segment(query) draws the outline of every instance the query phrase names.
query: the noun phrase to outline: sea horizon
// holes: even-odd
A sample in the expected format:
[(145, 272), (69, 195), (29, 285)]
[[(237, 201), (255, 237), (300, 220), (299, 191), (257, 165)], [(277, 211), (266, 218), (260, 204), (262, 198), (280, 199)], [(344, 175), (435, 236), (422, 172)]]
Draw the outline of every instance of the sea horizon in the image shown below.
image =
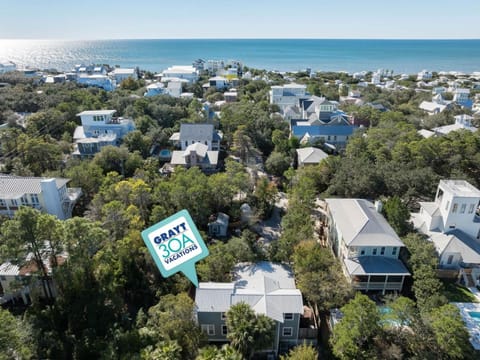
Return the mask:
[(75, 64), (99, 63), (125, 67), (138, 67), (143, 70), (159, 72), (172, 65), (190, 65), (195, 59), (214, 60), (238, 60), (248, 67), (277, 71), (297, 71), (309, 68), (315, 71), (345, 71), (349, 72), (372, 71), (380, 68), (394, 70), (395, 74), (402, 73), (412, 74), (425, 69), (432, 71), (456, 71), (470, 73), (480, 70), (480, 39), (450, 39), (332, 38), (166, 38), (145, 38), (143, 39), (99, 39), (89, 40), (61, 39), (0, 39), (0, 61), (11, 61), (22, 67), (36, 67), (43, 69), (71, 70)]

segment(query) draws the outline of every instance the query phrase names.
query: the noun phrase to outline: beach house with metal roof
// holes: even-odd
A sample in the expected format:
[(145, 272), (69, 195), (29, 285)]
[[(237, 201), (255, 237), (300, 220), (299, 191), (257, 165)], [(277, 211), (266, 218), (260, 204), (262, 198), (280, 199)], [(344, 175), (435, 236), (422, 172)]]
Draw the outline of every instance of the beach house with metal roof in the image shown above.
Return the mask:
[(256, 313), (265, 315), (275, 321), (275, 338), (270, 348), (264, 350), (273, 352), (277, 355), (279, 351), (299, 343), (300, 318), (303, 314), (303, 302), (301, 292), (296, 288), (293, 273), (287, 266), (268, 262), (260, 262), (255, 264), (247, 263), (240, 264), (235, 267), (233, 281), (229, 283), (220, 283), (206, 282), (200, 283), (197, 289), (195, 298), (197, 319), (199, 324), (208, 337), (209, 342), (226, 343), (228, 330), (226, 324), (226, 316), (231, 306), (243, 302), (248, 304)]
[(398, 236), (372, 203), (362, 199), (326, 199), (327, 211), (328, 239), (336, 255), (341, 262), (344, 273), (355, 289), (365, 291), (380, 291), (384, 293), (388, 291), (401, 291), (405, 278), (411, 275), (398, 257), (401, 248), (405, 246)]
[(82, 112), (76, 115), (81, 118), (82, 125), (77, 127), (75, 130), (73, 138), (75, 142), (75, 149), (72, 155), (82, 157), (90, 157), (97, 153), (106, 145), (118, 146), (122, 138), (128, 133), (136, 129), (133, 120), (129, 119), (113, 117), (116, 110), (92, 110)]
[(67, 188), (67, 183), (71, 180), (62, 178), (23, 177), (0, 174), (0, 214), (12, 217), (20, 206), (29, 206), (53, 215), (62, 220), (72, 217), (72, 210), (78, 199), (82, 193), (80, 188)]
[(465, 283), (471, 286), (480, 279), (480, 217), (478, 212), (480, 200), (480, 190), (464, 180), (441, 180), (438, 186), (434, 202), (420, 202), (420, 212), (411, 214), (411, 219), (416, 229), (427, 236), (433, 243), (439, 255), (439, 268), (457, 270), (459, 275), (464, 277)]

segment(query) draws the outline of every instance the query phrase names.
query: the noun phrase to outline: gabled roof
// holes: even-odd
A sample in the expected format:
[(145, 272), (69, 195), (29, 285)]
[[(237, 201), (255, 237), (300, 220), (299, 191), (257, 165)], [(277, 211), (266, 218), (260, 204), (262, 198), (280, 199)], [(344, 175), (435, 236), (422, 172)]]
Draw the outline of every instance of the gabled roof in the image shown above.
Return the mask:
[(438, 204), (434, 202), (419, 202), (420, 206), (431, 216), (439, 216), (441, 215), (439, 209)]
[[(25, 194), (38, 194), (42, 192), (41, 185), (41, 181), (50, 179), (52, 178), (32, 177), (21, 177), (9, 175), (4, 175), (0, 174), (0, 199), (16, 198)], [(70, 179), (60, 178), (55, 178), (57, 189), (59, 189), (70, 181)]]
[(445, 252), (452, 253), (459, 253), (461, 256), (464, 263), (480, 264), (480, 243), (460, 230), (456, 229), (447, 233), (432, 233), (430, 237), (431, 240), (434, 244), (437, 251), (440, 255)]
[(317, 164), (322, 160), (328, 157), (329, 156), (325, 152), (320, 149), (312, 147), (308, 147), (304, 148), (301, 148), (296, 150), (298, 157), (298, 159), (299, 163), (304, 164)]
[(326, 199), (329, 209), (335, 223), (343, 235), (343, 240), (347, 246), (384, 246), (403, 247), (404, 244), (382, 215), (378, 213), (372, 203), (363, 199)]
[(208, 146), (204, 144), (197, 142), (194, 143), (189, 145), (185, 150), (183, 154), (183, 157), (188, 157), (192, 151), (196, 153), (199, 156), (203, 158), (204, 158), (207, 153), (208, 149)]
[(245, 263), (237, 265), (234, 270), (234, 282), (230, 283), (200, 283), (196, 293), (195, 301), (197, 305), (198, 312), (225, 312), (233, 305), (242, 302), (249, 304), (256, 313), (265, 315), (277, 321), (283, 322), (283, 313), (292, 313), (303, 314), (303, 302), (301, 293), (295, 286), (293, 275), (290, 269), (284, 265), (276, 264), (268, 262), (260, 262), (256, 264)]

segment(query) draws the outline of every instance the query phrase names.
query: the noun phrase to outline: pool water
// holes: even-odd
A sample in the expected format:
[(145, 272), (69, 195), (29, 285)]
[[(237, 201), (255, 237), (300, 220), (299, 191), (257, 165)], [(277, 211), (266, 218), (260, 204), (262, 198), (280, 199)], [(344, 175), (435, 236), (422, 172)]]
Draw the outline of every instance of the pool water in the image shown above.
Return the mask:
[(469, 316), (475, 320), (475, 321), (480, 322), (480, 312), (470, 311), (472, 312), (468, 312)]

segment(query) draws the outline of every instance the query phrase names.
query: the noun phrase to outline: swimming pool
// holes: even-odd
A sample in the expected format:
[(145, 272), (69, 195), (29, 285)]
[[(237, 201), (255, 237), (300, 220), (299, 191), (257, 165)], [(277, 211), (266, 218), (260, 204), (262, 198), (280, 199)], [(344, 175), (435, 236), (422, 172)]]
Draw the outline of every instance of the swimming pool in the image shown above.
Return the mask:
[(476, 311), (469, 311), (468, 313), (471, 318), (478, 322), (480, 322), (480, 312)]

